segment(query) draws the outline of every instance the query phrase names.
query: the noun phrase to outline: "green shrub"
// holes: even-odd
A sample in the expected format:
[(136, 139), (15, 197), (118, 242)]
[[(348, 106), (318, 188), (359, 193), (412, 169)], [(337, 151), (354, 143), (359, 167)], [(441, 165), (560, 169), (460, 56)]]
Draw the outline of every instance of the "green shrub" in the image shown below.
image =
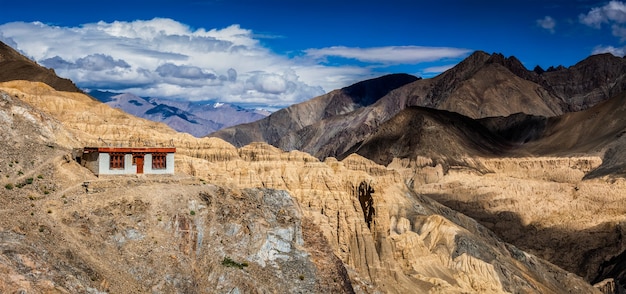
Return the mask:
[(196, 214), (196, 212), (192, 210), (190, 211), (190, 215), (192, 215), (192, 216)]
[(8, 190), (12, 190), (14, 187), (12, 183), (9, 183), (5, 185), (5, 188)]
[(26, 179), (25, 183), (28, 184), (32, 184), (34, 179), (32, 177), (27, 179)]
[(248, 266), (248, 264), (247, 262), (239, 263), (235, 261), (228, 257), (224, 257), (223, 262), (222, 260), (222, 265), (228, 267), (235, 267), (241, 269)]
[(36, 177), (39, 179), (43, 179), (43, 175), (40, 174)]

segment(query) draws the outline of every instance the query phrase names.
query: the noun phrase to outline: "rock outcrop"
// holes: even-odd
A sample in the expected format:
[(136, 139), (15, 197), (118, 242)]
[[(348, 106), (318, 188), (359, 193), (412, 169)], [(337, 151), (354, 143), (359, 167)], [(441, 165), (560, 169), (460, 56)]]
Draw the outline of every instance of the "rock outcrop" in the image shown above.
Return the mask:
[(238, 148), (253, 142), (266, 142), (286, 150), (296, 149), (305, 151), (305, 145), (311, 142), (301, 140), (302, 134), (307, 129), (327, 119), (348, 114), (354, 111), (370, 105), (376, 102), (394, 89), (418, 80), (415, 76), (404, 74), (393, 74), (361, 82), (356, 84), (315, 98), (277, 111), (266, 118), (252, 123), (239, 125), (219, 131), (209, 136), (222, 138)]
[[(37, 244), (32, 252), (51, 252), (40, 257), (17, 248), (43, 265), (53, 268), (62, 262), (64, 269), (46, 279), (48, 286), (69, 291), (112, 291), (132, 289), (139, 291), (188, 291), (211, 288), (222, 292), (251, 290), (368, 293), (378, 291), (401, 293), (420, 291), (439, 293), (462, 292), (528, 292), (559, 293), (565, 290), (589, 294), (595, 291), (587, 282), (511, 245), (505, 244), (485, 226), (435, 201), (407, 185), (406, 173), (384, 167), (357, 155), (351, 155), (340, 161), (330, 158), (322, 162), (307, 153), (296, 151), (286, 152), (263, 143), (256, 143), (238, 149), (217, 138), (198, 139), (175, 132), (163, 125), (141, 120), (96, 103), (84, 95), (53, 91), (42, 84), (22, 82), (0, 84), (2, 89), (55, 117), (83, 144), (171, 144), (177, 147), (177, 173), (196, 177), (97, 179), (74, 163), (60, 158), (51, 165), (54, 185), (47, 194), (39, 192), (39, 185), (12, 190), (9, 204), (18, 207), (1, 225), (6, 234), (25, 234), (24, 242), (14, 239), (19, 244)], [(34, 267), (20, 267), (7, 261), (8, 272), (20, 270), (22, 284), (12, 284), (5, 289), (46, 289), (29, 279)], [(68, 244), (66, 251), (54, 250), (52, 245), (62, 241)], [(29, 221), (29, 210), (38, 222)], [(112, 256), (105, 261), (93, 256)], [(85, 190), (84, 183), (89, 181), (90, 190)], [(23, 201), (30, 193), (34, 200)], [(421, 159), (420, 164), (428, 164), (428, 159)]]
[(34, 61), (30, 60), (2, 42), (0, 42), (0, 82), (3, 82), (17, 80), (26, 80), (34, 82), (42, 82), (59, 91), (81, 92), (71, 80), (58, 77), (55, 73), (54, 70), (45, 68), (39, 65)]
[[(411, 106), (425, 107), (453, 112), (475, 119), (491, 117), (504, 117), (521, 113), (538, 117), (556, 117), (568, 112), (588, 109), (626, 90), (625, 70), (626, 60), (610, 55), (594, 55), (569, 68), (562, 68), (538, 73), (527, 69), (514, 57), (506, 57), (500, 53), (489, 54), (477, 51), (451, 69), (433, 78), (416, 80), (394, 88), (369, 106), (348, 108), (330, 103), (320, 103), (339, 93), (334, 92), (288, 108), (257, 122), (228, 128), (209, 135), (221, 138), (238, 147), (254, 141), (262, 141), (287, 151), (295, 149), (309, 153), (322, 160), (327, 157), (339, 157), (353, 150), (364, 141), (380, 126), (397, 115), (404, 109)], [(334, 110), (326, 110), (332, 105)], [(268, 133), (272, 135), (259, 135)]]

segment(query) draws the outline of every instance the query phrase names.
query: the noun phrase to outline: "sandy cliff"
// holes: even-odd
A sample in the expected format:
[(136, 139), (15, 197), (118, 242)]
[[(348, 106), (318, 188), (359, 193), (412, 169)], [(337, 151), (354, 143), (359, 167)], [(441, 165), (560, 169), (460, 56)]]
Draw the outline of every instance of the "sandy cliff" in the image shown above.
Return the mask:
[[(138, 119), (98, 103), (81, 94), (55, 91), (40, 83), (10, 82), (0, 84), (0, 89), (57, 119), (76, 139), (65, 144), (63, 148), (103, 144), (177, 146), (177, 176), (161, 179), (146, 177), (98, 179), (62, 156), (47, 167), (54, 189), (45, 195), (34, 186), (12, 190), (9, 204), (18, 207), (2, 224), (5, 239), (4, 246), (29, 258), (12, 257), (2, 263), (15, 282), (4, 284), (7, 289), (31, 288), (38, 289), (117, 291), (123, 289), (163, 292), (216, 289), (220, 292), (238, 291), (319, 292), (334, 291), (368, 293), (379, 291), (393, 293), (422, 292), (445, 293), (485, 292), (496, 293), (592, 293), (596, 290), (582, 279), (512, 245), (505, 243), (488, 228), (499, 228), (485, 220), (482, 224), (433, 200), (453, 195), (458, 199), (471, 195), (491, 195), (502, 198), (524, 196), (529, 200), (516, 208), (536, 218), (545, 207), (533, 202), (533, 185), (540, 184), (547, 191), (578, 188), (580, 202), (595, 197), (593, 182), (579, 183), (580, 175), (597, 164), (597, 158), (573, 159), (567, 168), (581, 171), (551, 173), (528, 179), (510, 170), (519, 165), (495, 161), (484, 161), (494, 174), (483, 175), (460, 171), (445, 174), (425, 158), (393, 168), (384, 167), (357, 155), (351, 155), (341, 161), (329, 158), (323, 162), (300, 151), (285, 152), (261, 142), (237, 148), (219, 139), (199, 139), (177, 133), (163, 125)], [(33, 280), (38, 263), (54, 270), (52, 275)], [(590, 226), (584, 219), (572, 218), (568, 224), (573, 230)], [(550, 248), (527, 247), (540, 256), (551, 258)], [(517, 187), (518, 194), (507, 194), (504, 186)], [(569, 209), (581, 208), (570, 201), (561, 207)], [(507, 200), (495, 208), (509, 208), (511, 200)], [(554, 194), (553, 198), (543, 197), (540, 201), (556, 200), (562, 194)], [(67, 244), (63, 250), (54, 248), (57, 243)], [(533, 166), (550, 165), (539, 159)], [(564, 179), (559, 182), (545, 181), (553, 178)], [(30, 221), (29, 210), (37, 217)], [(31, 193), (35, 200), (26, 201)], [(232, 260), (224, 265), (225, 256)]]

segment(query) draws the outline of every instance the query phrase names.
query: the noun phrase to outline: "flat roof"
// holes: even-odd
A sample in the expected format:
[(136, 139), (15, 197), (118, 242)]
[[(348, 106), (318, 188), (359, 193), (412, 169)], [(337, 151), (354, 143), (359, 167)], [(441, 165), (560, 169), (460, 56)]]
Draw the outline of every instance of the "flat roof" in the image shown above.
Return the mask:
[(98, 152), (105, 153), (175, 153), (177, 148), (153, 147), (84, 147), (84, 153)]

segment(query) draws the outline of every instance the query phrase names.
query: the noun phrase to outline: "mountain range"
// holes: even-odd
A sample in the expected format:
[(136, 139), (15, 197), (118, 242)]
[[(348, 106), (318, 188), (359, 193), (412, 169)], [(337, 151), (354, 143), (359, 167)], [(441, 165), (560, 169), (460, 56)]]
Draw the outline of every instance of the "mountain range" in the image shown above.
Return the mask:
[[(482, 141), (453, 151), (457, 155), (487, 154), (495, 152), (499, 154), (543, 154), (565, 152), (576, 146), (553, 144), (550, 148), (526, 147), (525, 144), (548, 136), (555, 137), (554, 130), (545, 127), (562, 119), (562, 115), (576, 111), (599, 112), (589, 109), (613, 97), (619, 105), (619, 98), (614, 98), (626, 89), (626, 59), (607, 54), (594, 55), (568, 68), (562, 67), (548, 71), (536, 68), (532, 71), (526, 69), (519, 60), (496, 53), (492, 54), (477, 51), (453, 68), (432, 79), (408, 79), (402, 75), (390, 75), (362, 83), (387, 85), (374, 92), (370, 90), (357, 92), (348, 87), (278, 111), (259, 121), (223, 129), (210, 135), (223, 139), (236, 146), (242, 146), (254, 141), (266, 142), (284, 150), (301, 150), (322, 159), (329, 156), (343, 158), (352, 153), (366, 154), (380, 164), (388, 164), (391, 158), (400, 156), (399, 149), (410, 150), (404, 156), (417, 153), (438, 157), (449, 157), (451, 150), (442, 149), (435, 144), (420, 143), (419, 137), (427, 137), (423, 131), (428, 126), (439, 125), (446, 133), (451, 130), (450, 126), (471, 130), (457, 130), (457, 135), (474, 133), (470, 140)], [(318, 105), (321, 100), (333, 101), (344, 95), (355, 101), (370, 96), (370, 105), (332, 116), (317, 116), (303, 121), (301, 113), (316, 113), (310, 109), (323, 109)], [(620, 113), (611, 114), (614, 121), (595, 122), (599, 125), (621, 125)], [(438, 134), (437, 138), (446, 138), (448, 142), (459, 142), (458, 136)], [(395, 150), (393, 154), (373, 154), (375, 148), (385, 152)], [(409, 110), (411, 114), (401, 113), (408, 107), (417, 107), (422, 110)], [(500, 125), (509, 126), (505, 131), (492, 129)], [(376, 146), (381, 139), (388, 141), (386, 145)], [(407, 146), (390, 148), (388, 144), (398, 144)], [(579, 140), (592, 140), (592, 137), (581, 136)], [(594, 145), (579, 141), (578, 145)], [(390, 138), (405, 139), (402, 143)], [(619, 111), (619, 108), (607, 109), (607, 111)], [(611, 132), (620, 132), (617, 127)], [(491, 130), (483, 128), (491, 125)], [(532, 146), (542, 146), (542, 142)], [(489, 152), (480, 152), (482, 148)]]
[(114, 108), (118, 108), (133, 115), (158, 122), (162, 122), (180, 132), (185, 132), (197, 137), (201, 137), (226, 127), (254, 121), (261, 119), (270, 114), (268, 111), (256, 109), (248, 109), (232, 104), (213, 101), (200, 101), (196, 102), (186, 101), (179, 101), (170, 99), (141, 97), (128, 93), (118, 93), (94, 90), (89, 92), (89, 94), (104, 103)]
[[(0, 201), (5, 217), (0, 219), (0, 292), (132, 292), (179, 293), (288, 292), (321, 293), (623, 293), (626, 282), (626, 219), (626, 155), (623, 147), (626, 130), (623, 77), (625, 59), (607, 55), (593, 55), (573, 66), (527, 70), (517, 58), (477, 51), (452, 69), (428, 80), (405, 74), (394, 74), (360, 82), (278, 111), (258, 121), (221, 130), (201, 139), (110, 106), (118, 101), (133, 111), (192, 121), (200, 119), (187, 106), (124, 94), (96, 93), (107, 105), (78, 90), (64, 91), (50, 85), (62, 80), (7, 47), (1, 47), (0, 56), (14, 64), (27, 64), (30, 75), (0, 69), (6, 81), (0, 83), (0, 184), (4, 186)], [(95, 176), (74, 160), (80, 147), (105, 146), (176, 146), (175, 176)]]

